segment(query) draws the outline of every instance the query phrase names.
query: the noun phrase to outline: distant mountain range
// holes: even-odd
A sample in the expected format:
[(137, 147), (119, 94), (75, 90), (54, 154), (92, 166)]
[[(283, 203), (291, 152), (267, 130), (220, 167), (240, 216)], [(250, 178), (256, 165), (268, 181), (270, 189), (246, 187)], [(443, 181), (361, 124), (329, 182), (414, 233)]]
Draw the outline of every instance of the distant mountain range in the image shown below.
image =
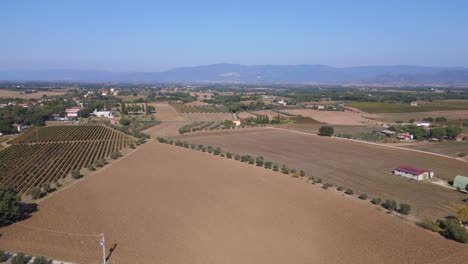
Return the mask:
[(9, 81), (62, 81), (85, 82), (179, 82), (199, 83), (204, 82), (230, 82), (259, 84), (292, 83), (338, 84), (367, 84), (400, 85), (434, 84), (449, 85), (468, 85), (468, 69), (461, 67), (436, 67), (414, 66), (370, 66), (337, 68), (323, 65), (259, 65), (251, 66), (222, 63), (212, 65), (176, 68), (171, 70), (160, 72), (129, 72), (123, 73), (93, 70), (77, 70), (73, 69), (51, 70), (0, 70), (0, 80)]

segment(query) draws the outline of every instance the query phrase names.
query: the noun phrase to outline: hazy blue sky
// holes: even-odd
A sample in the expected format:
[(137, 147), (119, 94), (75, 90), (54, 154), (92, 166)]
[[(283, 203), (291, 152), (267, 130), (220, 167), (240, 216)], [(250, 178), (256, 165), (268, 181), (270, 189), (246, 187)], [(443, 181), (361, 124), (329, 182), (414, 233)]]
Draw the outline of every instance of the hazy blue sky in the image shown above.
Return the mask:
[(37, 69), (60, 68), (100, 69), (116, 71), (156, 71), (175, 67), (226, 62), (246, 64), (325, 64), (335, 66), (383, 65), (402, 64), (442, 66), (468, 66), (468, 1), (367, 0), (317, 1), (242, 1), (198, 1), (106, 1), (100, 0), (86, 1), (6, 0), (0, 2), (0, 69)]

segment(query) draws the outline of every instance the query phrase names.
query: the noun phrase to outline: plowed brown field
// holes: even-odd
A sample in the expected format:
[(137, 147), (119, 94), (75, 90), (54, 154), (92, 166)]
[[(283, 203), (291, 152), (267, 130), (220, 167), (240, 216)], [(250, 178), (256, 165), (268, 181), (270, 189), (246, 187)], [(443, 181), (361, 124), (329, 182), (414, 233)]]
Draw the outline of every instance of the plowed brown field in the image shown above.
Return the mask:
[[(355, 198), (351, 199), (286, 176), (239, 162), (151, 141), (116, 163), (72, 186), (57, 193), (40, 203), (38, 213), (21, 224), (67, 232), (87, 234), (105, 233), (107, 246), (117, 245), (109, 259), (110, 263), (217, 263), (315, 263), (370, 263), (441, 263), (462, 264), (468, 256), (467, 246), (446, 239), (386, 214)], [(101, 255), (98, 238), (60, 235), (13, 225), (1, 229), (0, 248), (84, 263), (99, 263)]]
[(455, 212), (455, 208), (461, 204), (466, 195), (461, 193), (425, 182), (418, 182), (390, 174), (397, 166), (406, 164), (434, 171), (436, 177), (451, 180), (457, 175), (468, 175), (468, 163), (452, 159), (440, 157), (433, 155), (414, 152), (403, 149), (393, 149), (387, 147), (349, 141), (296, 132), (266, 128), (257, 129), (213, 132), (181, 136), (177, 137), (192, 143), (215, 146), (219, 146), (225, 151), (242, 154), (261, 155), (267, 160), (276, 161), (297, 169), (304, 169), (309, 176), (321, 177), (327, 182), (352, 188), (355, 193), (366, 193), (373, 196), (379, 196), (386, 199), (394, 199), (412, 205), (414, 214), (421, 217), (444, 217)]

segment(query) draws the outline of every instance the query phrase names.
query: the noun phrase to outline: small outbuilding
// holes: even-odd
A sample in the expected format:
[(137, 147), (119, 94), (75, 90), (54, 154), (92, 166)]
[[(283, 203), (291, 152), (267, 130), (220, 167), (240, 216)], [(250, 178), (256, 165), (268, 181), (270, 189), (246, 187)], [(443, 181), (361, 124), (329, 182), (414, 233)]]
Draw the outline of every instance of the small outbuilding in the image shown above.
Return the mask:
[(463, 190), (465, 190), (465, 189), (468, 184), (468, 177), (466, 176), (457, 175), (454, 179), (453, 183), (453, 187), (457, 188), (457, 187)]
[(434, 175), (435, 174), (431, 171), (410, 166), (406, 165), (401, 165), (403, 166), (399, 166), (394, 170), (394, 174), (419, 181), (424, 180), (432, 179)]

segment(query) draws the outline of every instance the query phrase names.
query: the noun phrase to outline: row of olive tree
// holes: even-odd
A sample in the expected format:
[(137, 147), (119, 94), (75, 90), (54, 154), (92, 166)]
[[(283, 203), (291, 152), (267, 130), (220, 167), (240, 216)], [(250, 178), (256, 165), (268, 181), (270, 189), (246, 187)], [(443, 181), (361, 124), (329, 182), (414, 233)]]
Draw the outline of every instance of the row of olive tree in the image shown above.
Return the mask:
[(177, 141), (159, 137), (157, 139), (158, 142), (177, 146), (199, 151), (211, 153), (228, 159), (232, 159), (267, 169), (271, 169), (274, 171), (280, 171), (280, 169), (283, 174), (287, 174), (297, 178), (301, 177), (305, 177), (306, 175), (304, 170), (290, 169), (285, 163), (280, 166), (277, 162), (269, 161), (265, 160), (262, 156), (255, 157), (250, 155), (245, 154), (243, 155), (230, 153), (230, 152), (223, 153), (220, 147), (213, 148), (212, 146), (208, 146), (192, 144), (186, 141), (175, 140)]
[[(382, 200), (378, 197), (376, 197), (371, 200), (371, 203), (378, 205), (380, 205), (386, 209), (392, 212), (394, 211), (399, 213), (402, 214), (407, 215), (409, 214), (411, 210), (411, 206), (408, 204), (404, 203), (400, 203), (398, 207), (398, 205), (396, 201), (392, 200), (386, 200), (386, 201), (382, 203)], [(350, 188), (346, 188), (342, 186), (337, 186), (336, 190), (340, 191), (344, 191), (345, 194), (350, 195), (354, 195), (354, 191)], [(313, 184), (322, 183), (322, 178), (318, 177), (309, 177), (309, 181)], [(368, 195), (366, 193), (362, 193), (357, 197), (362, 200), (366, 200), (368, 199)], [(323, 189), (327, 189), (333, 187), (333, 184), (329, 183), (323, 183), (322, 186)]]

